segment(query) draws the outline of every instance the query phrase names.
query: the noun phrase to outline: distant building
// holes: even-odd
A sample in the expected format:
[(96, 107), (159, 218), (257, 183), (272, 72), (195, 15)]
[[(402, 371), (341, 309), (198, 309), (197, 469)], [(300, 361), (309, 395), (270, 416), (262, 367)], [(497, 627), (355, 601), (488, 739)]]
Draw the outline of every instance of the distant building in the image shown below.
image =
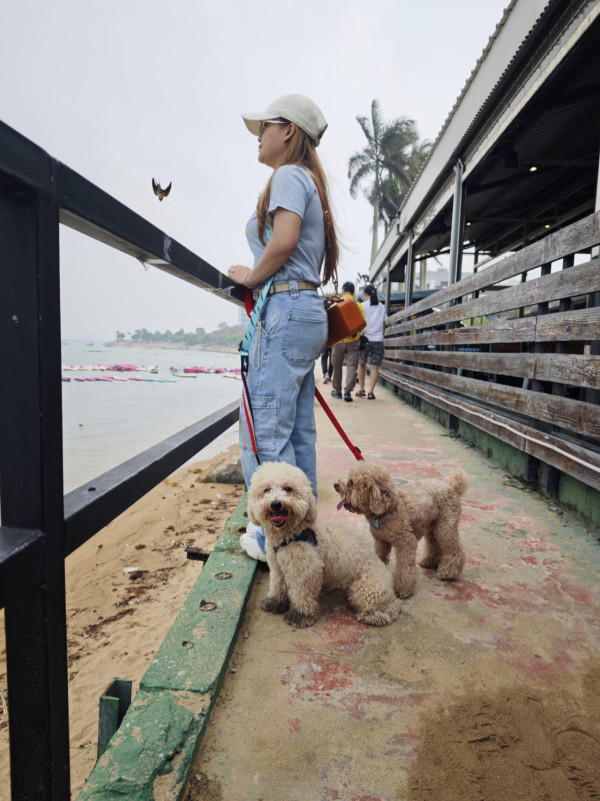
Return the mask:
[(436, 270), (427, 270), (426, 277), (427, 285), (427, 289), (434, 289), (448, 286), (449, 278), (449, 271), (443, 267)]

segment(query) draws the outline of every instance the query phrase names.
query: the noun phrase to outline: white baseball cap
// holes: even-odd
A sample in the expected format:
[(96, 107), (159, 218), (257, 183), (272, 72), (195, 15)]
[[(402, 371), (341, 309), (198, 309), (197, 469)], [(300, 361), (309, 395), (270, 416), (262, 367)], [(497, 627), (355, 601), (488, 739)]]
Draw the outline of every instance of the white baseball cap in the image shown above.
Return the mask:
[(323, 114), (317, 105), (308, 97), (298, 94), (289, 94), (281, 97), (271, 103), (264, 112), (242, 114), (245, 124), (251, 133), (258, 136), (259, 130), (259, 122), (281, 117), (294, 123), (313, 139), (314, 143), (318, 145), (328, 125)]

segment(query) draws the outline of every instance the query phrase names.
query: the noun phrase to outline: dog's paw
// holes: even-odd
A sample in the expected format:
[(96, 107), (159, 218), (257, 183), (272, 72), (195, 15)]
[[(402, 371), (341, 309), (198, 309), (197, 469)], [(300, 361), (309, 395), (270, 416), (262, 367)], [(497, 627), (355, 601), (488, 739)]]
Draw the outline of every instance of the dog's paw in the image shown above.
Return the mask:
[(394, 587), (395, 594), (398, 598), (403, 599), (407, 599), (413, 596), (415, 591), (414, 585), (412, 588), (406, 587)]
[(289, 610), (289, 599), (279, 599), (267, 597), (260, 603), (260, 607), (263, 611), (276, 614), (283, 614)]
[(296, 628), (303, 628), (313, 626), (317, 621), (317, 616), (307, 615), (303, 614), (296, 610), (292, 609), (284, 615), (285, 622)]
[(419, 566), (425, 569), (433, 570), (437, 570), (439, 563), (439, 559), (432, 557), (424, 558), (419, 562)]

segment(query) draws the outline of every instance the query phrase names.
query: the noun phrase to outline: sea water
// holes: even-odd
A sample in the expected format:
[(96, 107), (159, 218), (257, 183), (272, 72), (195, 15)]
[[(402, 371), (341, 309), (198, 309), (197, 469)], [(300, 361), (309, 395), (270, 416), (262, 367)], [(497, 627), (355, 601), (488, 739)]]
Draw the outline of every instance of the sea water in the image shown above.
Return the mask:
[[(63, 369), (62, 376), (71, 380), (62, 384), (64, 472), (65, 493), (72, 490), (220, 409), (241, 397), (242, 382), (216, 373), (200, 373), (194, 378), (173, 377), (170, 369), (198, 366), (231, 370), (239, 366), (239, 357), (233, 354), (194, 350), (165, 349), (144, 347), (108, 347), (104, 345), (70, 341), (62, 345), (62, 364), (88, 366), (123, 364), (158, 367), (158, 373), (134, 372), (115, 372), (87, 370), (72, 371)], [(194, 460), (210, 458), (237, 441), (237, 423), (216, 440), (197, 454)], [(161, 379), (165, 381), (75, 381), (75, 377), (111, 376)]]

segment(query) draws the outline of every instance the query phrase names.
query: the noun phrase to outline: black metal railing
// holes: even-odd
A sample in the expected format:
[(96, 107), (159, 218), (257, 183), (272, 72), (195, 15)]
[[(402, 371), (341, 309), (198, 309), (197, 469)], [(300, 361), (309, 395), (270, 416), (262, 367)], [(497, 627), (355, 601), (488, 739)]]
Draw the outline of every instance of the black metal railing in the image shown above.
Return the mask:
[(67, 652), (65, 598), (65, 558), (238, 419), (238, 403), (233, 403), (63, 497), (59, 225), (65, 225), (199, 287), (242, 305), (242, 293), (212, 266), (9, 127), (0, 122), (0, 510), (0, 607), (4, 608), (10, 715), (11, 784), (13, 801), (66, 801), (70, 796)]

